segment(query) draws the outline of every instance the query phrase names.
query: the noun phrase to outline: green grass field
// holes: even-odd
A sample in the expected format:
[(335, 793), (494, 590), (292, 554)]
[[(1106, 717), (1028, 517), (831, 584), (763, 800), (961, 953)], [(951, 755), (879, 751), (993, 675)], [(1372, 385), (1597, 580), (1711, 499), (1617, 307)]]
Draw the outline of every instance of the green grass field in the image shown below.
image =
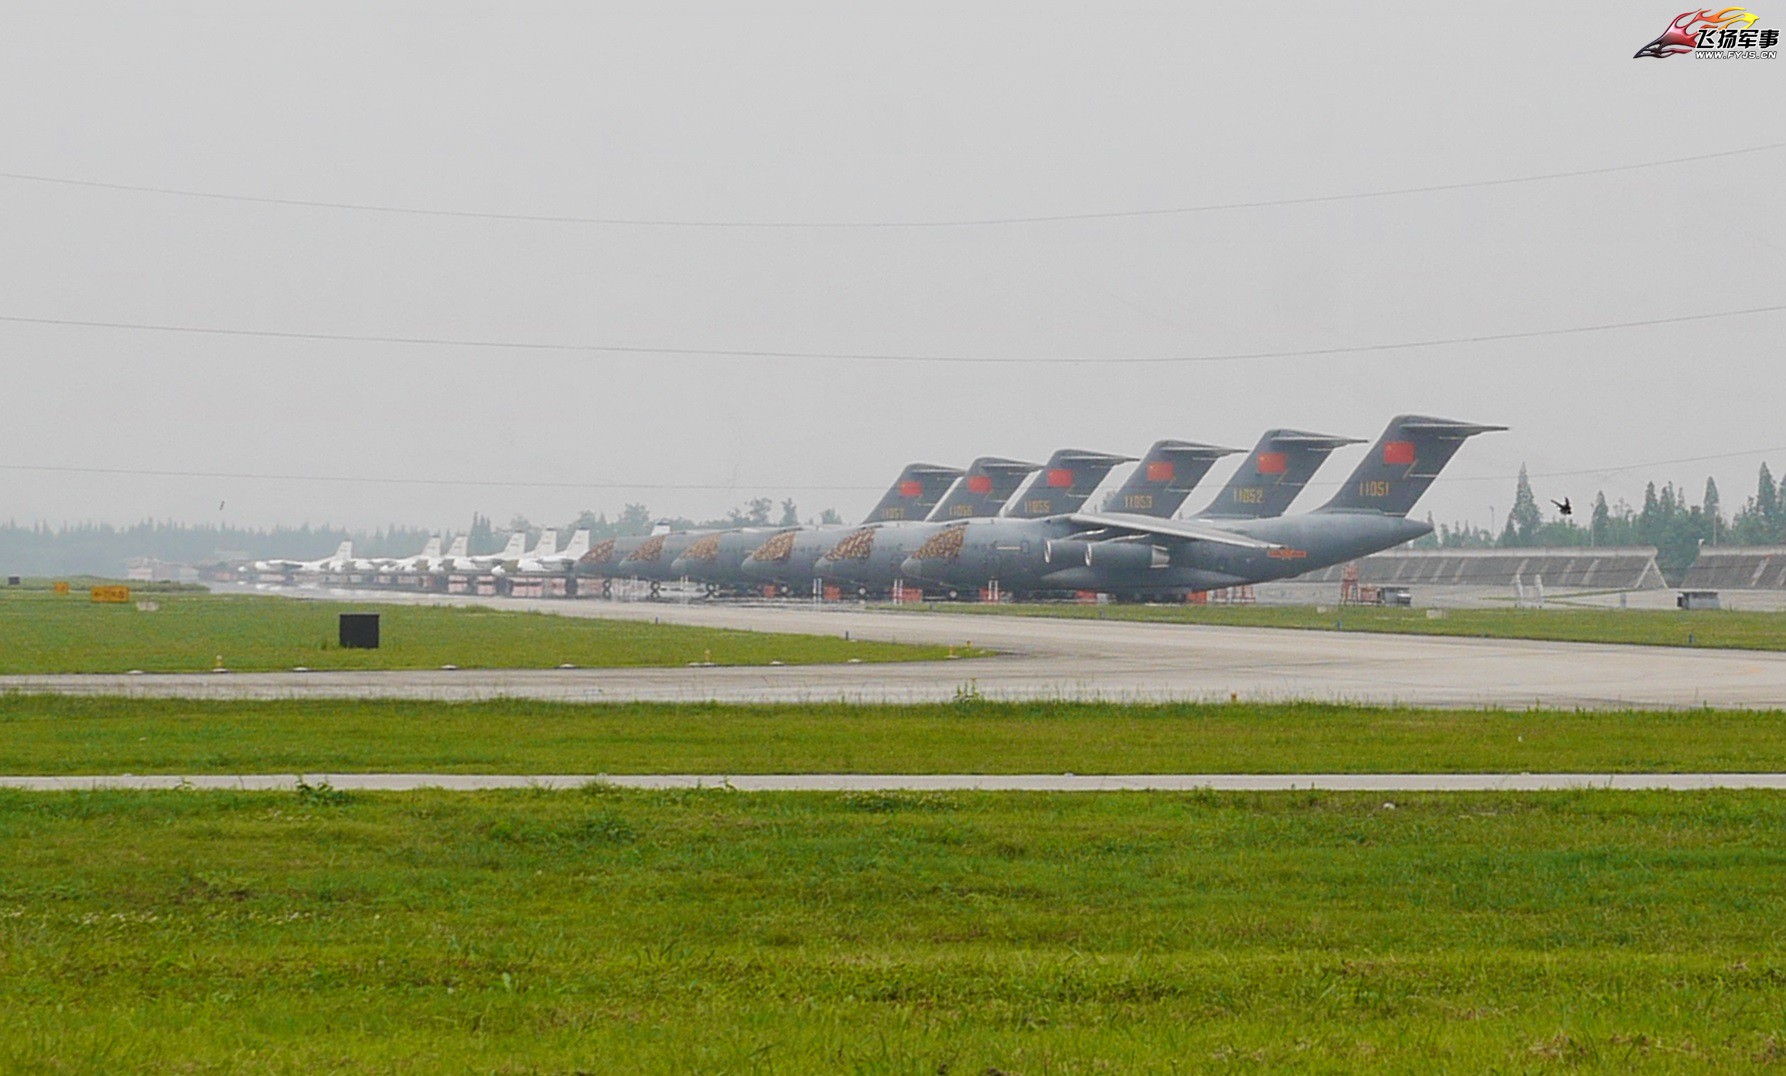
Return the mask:
[(1443, 619), (1429, 619), (1424, 609), (1330, 605), (1321, 613), (1313, 606), (1259, 606), (1008, 604), (937, 603), (923, 606), (889, 605), (884, 608), (904, 611), (919, 610), (974, 615), (1034, 616), (1316, 630), (1331, 630), (1606, 643), (1770, 650), (1786, 650), (1786, 613), (1722, 611), (1628, 610), (1568, 608), (1446, 610)]
[(0, 793), (0, 1070), (40, 1072), (752, 1072), (1026, 1073), (1165, 1071), (1728, 1071), (1780, 1065), (1786, 1056), (1786, 799), (1771, 794), (1598, 792), (1536, 795), (1140, 794), (797, 794), (573, 792), (345, 794), (322, 788), (292, 793)]
[(1695, 772), (1786, 771), (1786, 713), (1744, 711), (1618, 712), (1420, 710), (1333, 705), (1036, 703), (978, 701), (931, 705), (558, 704), (519, 700), (462, 703), (322, 700), (210, 701), (0, 695), (0, 774), (391, 772), (526, 773), (858, 773)]
[[(567, 663), (582, 666), (674, 666), (703, 660), (728, 665), (937, 659), (949, 653), (948, 648), (851, 641), (837, 637), (760, 633), (463, 607), (304, 601), (270, 597), (175, 593), (153, 593), (154, 611), (139, 610), (135, 604), (95, 604), (84, 591), (61, 597), (42, 590), (0, 591), (0, 674), (51, 673), (187, 672), (209, 670), (220, 661), (231, 670), (436, 668), (447, 663), (466, 668), (547, 668)], [(344, 650), (337, 646), (337, 616), (346, 610), (381, 613), (381, 647), (377, 650)]]

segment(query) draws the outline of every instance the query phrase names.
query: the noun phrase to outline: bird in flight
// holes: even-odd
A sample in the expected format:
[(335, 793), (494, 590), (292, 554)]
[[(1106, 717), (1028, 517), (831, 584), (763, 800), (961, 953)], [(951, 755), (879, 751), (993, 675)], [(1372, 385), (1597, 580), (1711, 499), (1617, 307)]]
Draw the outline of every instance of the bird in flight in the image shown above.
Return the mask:
[(1567, 518), (1573, 514), (1573, 510), (1570, 498), (1566, 496), (1561, 502), (1554, 500), (1550, 501), (1557, 509), (1560, 515)]

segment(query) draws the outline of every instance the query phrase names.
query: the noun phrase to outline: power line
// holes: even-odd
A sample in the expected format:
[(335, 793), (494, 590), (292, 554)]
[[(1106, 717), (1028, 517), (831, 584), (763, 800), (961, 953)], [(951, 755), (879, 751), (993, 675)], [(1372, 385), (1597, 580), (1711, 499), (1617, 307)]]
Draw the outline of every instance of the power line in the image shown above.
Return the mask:
[(0, 471), (59, 473), (112, 476), (186, 478), (429, 486), (481, 487), (588, 490), (721, 491), (773, 489), (785, 492), (829, 492), (884, 491), (886, 486), (761, 484), (579, 482), (557, 481), (524, 481), (450, 478), (390, 477), (359, 475), (336, 475), (67, 466), (62, 465), (0, 464)]
[[(10, 463), (0, 465), (0, 471), (119, 476), (342, 483), (408, 486), (442, 486), (590, 490), (699, 491), (777, 490), (783, 492), (879, 492), (886, 488), (878, 485), (739, 483), (583, 482), (341, 475), (43, 465)], [(1608, 474), (1689, 463), (1786, 453), (1786, 445), (1774, 447), (1568, 471), (1528, 472), (1528, 479)], [(1440, 482), (1516, 481), (1518, 474), (1478, 476), (1441, 476)], [(1307, 488), (1345, 485), (1349, 479), (1306, 482)]]
[(1092, 357), (1088, 356), (1012, 357), (883, 353), (816, 352), (767, 349), (738, 349), (445, 338), (257, 329), (8, 315), (0, 315), (0, 322), (71, 327), (197, 335), (462, 348), (733, 358), (1027, 366), (1078, 364), (1115, 365), (1154, 365), (1227, 362), (1348, 355), (1573, 335), (1775, 313), (1786, 309), (1786, 303), (1741, 309), (1565, 327), (1346, 346), (1197, 355)]
[[(1529, 479), (1610, 475), (1651, 468), (1657, 468), (1690, 463), (1761, 456), (1777, 453), (1786, 453), (1786, 445), (1766, 448), (1652, 461), (1607, 467), (1527, 473)], [(1435, 481), (1452, 482), (1501, 482), (1518, 480), (1516, 473), (1504, 475), (1442, 475)], [(1350, 479), (1309, 481), (1306, 487), (1331, 487), (1345, 485)]]
[(1786, 147), (1786, 141), (1741, 148), (1609, 166), (1448, 183), (1302, 197), (1210, 203), (1186, 206), (1017, 216), (911, 221), (797, 221), (658, 219), (491, 212), (241, 194), (75, 178), (23, 172), (0, 172), (0, 178), (24, 182), (242, 203), (434, 217), (580, 225), (705, 229), (882, 229), (979, 227), (1139, 218), (1328, 203), (1543, 182), (1634, 171), (1765, 152)]

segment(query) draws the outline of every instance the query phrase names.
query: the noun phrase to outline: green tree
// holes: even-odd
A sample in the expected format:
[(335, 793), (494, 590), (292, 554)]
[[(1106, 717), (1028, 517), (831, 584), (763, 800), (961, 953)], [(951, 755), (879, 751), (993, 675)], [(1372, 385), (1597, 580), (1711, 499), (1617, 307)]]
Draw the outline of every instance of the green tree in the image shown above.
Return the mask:
[(1590, 518), (1590, 545), (1605, 545), (1609, 543), (1612, 520), (1611, 512), (1602, 490), (1596, 494)]
[(646, 505), (638, 503), (628, 503), (616, 519), (615, 524), (616, 532), (621, 536), (643, 536), (649, 534), (652, 528), (652, 520)]
[(1526, 466), (1523, 462), (1519, 470), (1513, 507), (1509, 512), (1500, 543), (1504, 546), (1529, 546), (1536, 543), (1539, 530), (1543, 523), (1543, 516), (1530, 486)]
[(782, 512), (778, 526), (791, 527), (800, 525), (797, 507), (793, 498), (788, 498), (782, 502)]
[(473, 554), (484, 554), (496, 552), (500, 549), (500, 543), (496, 540), (493, 524), (489, 517), (475, 512), (468, 534), (468, 551)]
[(839, 525), (843, 522), (841, 517), (834, 508), (826, 508), (820, 512), (819, 521), (819, 525)]

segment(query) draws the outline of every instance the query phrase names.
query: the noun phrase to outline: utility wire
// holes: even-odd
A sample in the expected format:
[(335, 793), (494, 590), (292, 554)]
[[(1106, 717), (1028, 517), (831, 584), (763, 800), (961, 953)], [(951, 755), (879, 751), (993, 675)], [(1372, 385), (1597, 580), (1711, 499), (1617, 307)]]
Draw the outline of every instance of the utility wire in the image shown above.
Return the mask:
[(1015, 357), (795, 351), (770, 349), (735, 349), (425, 337), (259, 329), (11, 315), (0, 315), (0, 321), (10, 323), (198, 335), (463, 348), (734, 358), (1026, 366), (1080, 364), (1109, 365), (1157, 365), (1230, 362), (1349, 355), (1572, 335), (1776, 313), (1786, 309), (1786, 303), (1740, 309), (1567, 327), (1331, 347), (1178, 356), (1073, 356)]
[(1291, 198), (1237, 201), (1172, 207), (997, 217), (909, 221), (795, 221), (666, 219), (510, 213), (252, 195), (75, 178), (27, 172), (0, 171), (0, 179), (34, 183), (253, 204), (437, 217), (536, 223), (696, 229), (896, 229), (983, 227), (1139, 218), (1328, 203), (1543, 182), (1634, 171), (1772, 151), (1786, 147), (1786, 141), (1754, 146), (1609, 166), (1448, 183)]
[[(886, 488), (880, 485), (831, 485), (827, 484), (783, 485), (772, 483), (674, 483), (522, 481), (483, 479), (366, 476), (97, 467), (0, 463), (0, 471), (77, 474), (86, 475), (344, 483), (388, 485), (663, 491), (729, 491), (757, 489), (790, 492), (878, 492)], [(1528, 473), (1528, 479), (1609, 474), (1681, 464), (1786, 453), (1786, 446), (1775, 447), (1636, 463), (1603, 468)], [(1441, 476), (1441, 481), (1513, 481), (1518, 474), (1483, 476)], [(1306, 483), (1309, 487), (1343, 485), (1347, 480)]]
[(336, 475), (94, 467), (58, 465), (0, 464), (0, 471), (33, 472), (142, 477), (189, 478), (427, 486), (491, 487), (501, 488), (696, 491), (726, 491), (770, 488), (791, 492), (884, 491), (886, 486), (745, 484), (741, 483), (649, 483), (504, 480)]

